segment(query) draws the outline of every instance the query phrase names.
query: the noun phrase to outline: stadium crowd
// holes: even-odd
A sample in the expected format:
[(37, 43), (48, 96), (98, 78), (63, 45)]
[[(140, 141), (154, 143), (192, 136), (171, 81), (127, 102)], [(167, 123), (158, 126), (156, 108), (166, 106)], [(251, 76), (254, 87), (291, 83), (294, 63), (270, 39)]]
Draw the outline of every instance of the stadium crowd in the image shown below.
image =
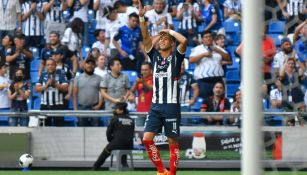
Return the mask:
[[(152, 75), (153, 66), (149, 63), (142, 41), (141, 31), (139, 26), (138, 5), (138, 0), (2, 0), (0, 4), (0, 38), (2, 42), (0, 52), (0, 111), (16, 111), (23, 112), (31, 109), (52, 110), (111, 110), (114, 105), (119, 102), (127, 102), (129, 111), (148, 112), (151, 104), (154, 74)], [(181, 99), (180, 103), (182, 111), (233, 112), (241, 111), (241, 90), (240, 61), (249, 59), (240, 57), (243, 46), (241, 40), (241, 28), (242, 0), (142, 0), (146, 10), (145, 19), (154, 44), (158, 43), (155, 36), (161, 29), (170, 28), (185, 36), (188, 40), (188, 46), (184, 63), (181, 68), (180, 93)], [(307, 97), (306, 61), (307, 49), (307, 1), (281, 0), (266, 0), (264, 11), (265, 25), (262, 45), (263, 59), (263, 109), (267, 111), (306, 111)], [(66, 126), (69, 121), (78, 121), (78, 126), (107, 126), (109, 120), (105, 118), (84, 118), (77, 120), (72, 117), (56, 117), (47, 119), (46, 126)], [(205, 118), (195, 117), (182, 119), (182, 125), (235, 125), (240, 122), (239, 118), (229, 118), (222, 116)], [(15, 118), (0, 117), (0, 127), (6, 120), (10, 126), (28, 126), (29, 118)], [(136, 125), (144, 125), (144, 118), (136, 118)], [(286, 125), (294, 125), (293, 119), (285, 121)], [(267, 120), (267, 124), (271, 124), (272, 117)]]

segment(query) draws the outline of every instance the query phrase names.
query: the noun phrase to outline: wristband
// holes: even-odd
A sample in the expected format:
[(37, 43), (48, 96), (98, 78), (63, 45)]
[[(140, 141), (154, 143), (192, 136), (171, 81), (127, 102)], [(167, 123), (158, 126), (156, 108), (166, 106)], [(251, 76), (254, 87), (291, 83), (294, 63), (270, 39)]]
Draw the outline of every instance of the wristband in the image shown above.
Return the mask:
[(140, 22), (145, 22), (145, 20), (144, 16), (140, 16), (139, 19)]
[(169, 34), (172, 36), (174, 36), (175, 32), (174, 30), (169, 30)]

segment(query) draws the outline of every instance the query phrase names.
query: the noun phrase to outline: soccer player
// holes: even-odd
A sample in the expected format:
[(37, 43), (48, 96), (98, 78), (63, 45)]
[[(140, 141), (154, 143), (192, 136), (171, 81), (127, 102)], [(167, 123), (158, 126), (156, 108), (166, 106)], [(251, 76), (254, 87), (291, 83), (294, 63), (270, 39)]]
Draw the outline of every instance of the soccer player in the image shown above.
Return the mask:
[[(179, 126), (181, 117), (179, 99), (179, 84), (181, 65), (185, 55), (186, 47), (188, 40), (180, 34), (170, 29), (164, 29), (159, 32), (159, 39), (158, 44), (160, 50), (155, 49), (150, 36), (149, 36), (144, 17), (144, 12), (141, 1), (139, 0), (139, 14), (141, 30), (144, 42), (145, 50), (150, 58), (153, 69), (153, 92), (152, 105), (147, 119), (146, 119), (143, 143), (144, 144), (149, 157), (156, 167), (158, 171), (157, 175), (175, 175), (176, 173), (180, 153), (179, 151), (178, 138), (180, 134)], [(163, 126), (164, 128), (165, 134), (168, 138), (170, 153), (170, 172), (164, 167), (158, 150), (153, 140), (156, 134), (160, 133)], [(174, 52), (176, 44), (176, 39), (180, 43)]]

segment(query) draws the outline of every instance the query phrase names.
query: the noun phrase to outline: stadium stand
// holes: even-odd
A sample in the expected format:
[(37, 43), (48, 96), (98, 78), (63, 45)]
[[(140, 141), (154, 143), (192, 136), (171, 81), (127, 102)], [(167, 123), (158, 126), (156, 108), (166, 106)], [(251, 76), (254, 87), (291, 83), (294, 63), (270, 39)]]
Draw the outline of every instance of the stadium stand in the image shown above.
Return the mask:
[(269, 24), (268, 29), (268, 33), (271, 34), (275, 33), (276, 34), (283, 34), (284, 32), (285, 26), (285, 22), (283, 21), (271, 21)]

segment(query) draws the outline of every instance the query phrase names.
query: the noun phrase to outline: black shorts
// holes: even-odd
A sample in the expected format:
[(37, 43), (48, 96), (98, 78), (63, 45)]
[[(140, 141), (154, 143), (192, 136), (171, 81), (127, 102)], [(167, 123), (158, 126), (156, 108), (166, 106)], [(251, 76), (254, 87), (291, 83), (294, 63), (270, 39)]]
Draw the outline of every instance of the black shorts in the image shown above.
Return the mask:
[(145, 128), (144, 132), (152, 132), (157, 134), (162, 132), (162, 128), (164, 125), (164, 131), (166, 136), (169, 137), (179, 137), (180, 135), (180, 127), (179, 129), (181, 117), (180, 105), (178, 104), (152, 104), (151, 109), (147, 118), (145, 122)]

